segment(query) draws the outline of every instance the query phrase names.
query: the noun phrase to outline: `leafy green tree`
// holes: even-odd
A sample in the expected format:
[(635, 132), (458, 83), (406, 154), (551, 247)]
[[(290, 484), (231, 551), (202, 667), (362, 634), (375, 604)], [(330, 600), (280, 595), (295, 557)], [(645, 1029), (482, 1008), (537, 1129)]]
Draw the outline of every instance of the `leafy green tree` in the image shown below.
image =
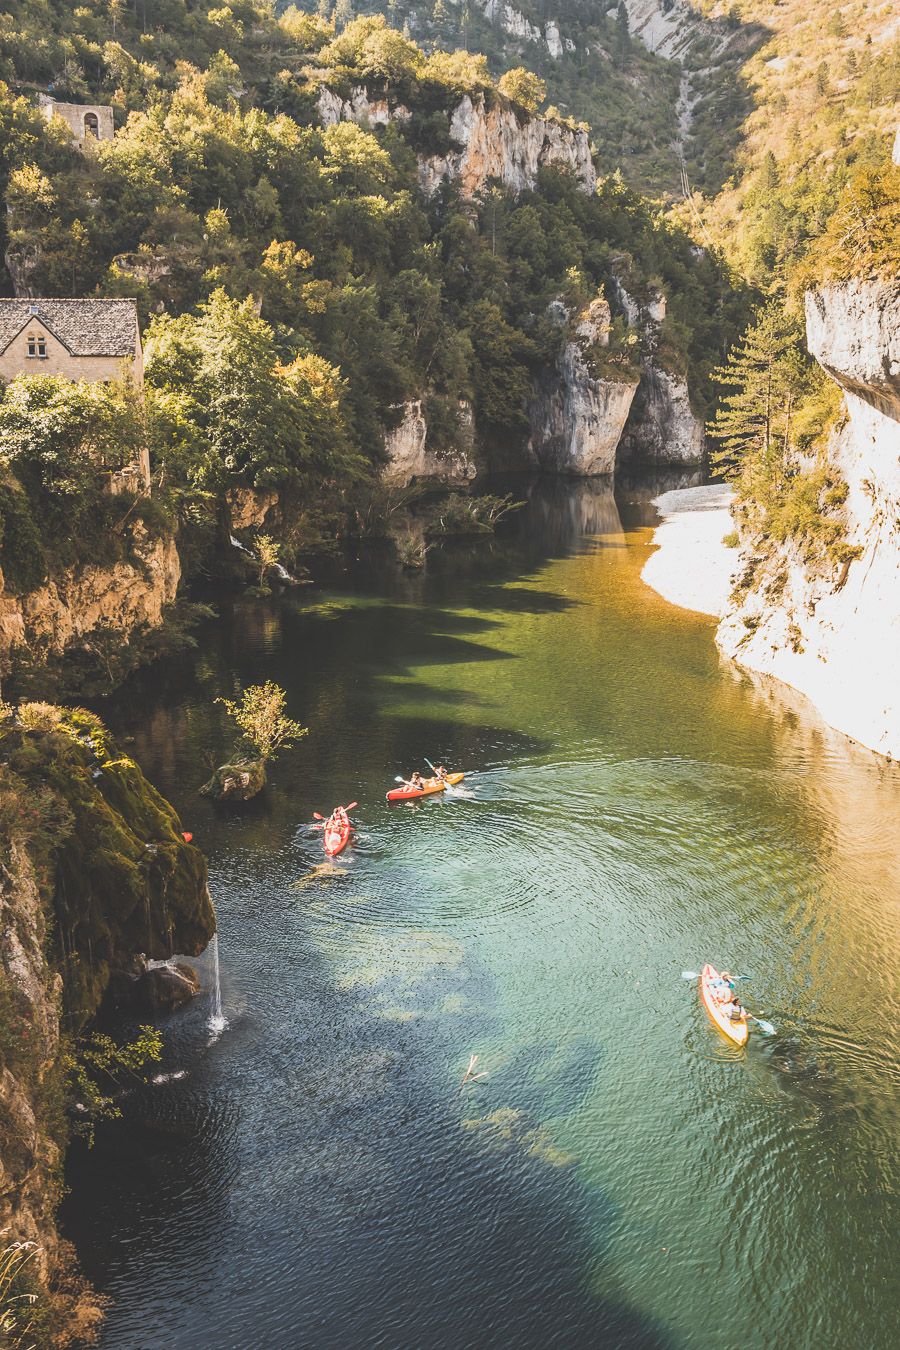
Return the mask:
[(228, 530), (227, 493), (232, 486), (277, 486), (297, 482), (313, 471), (323, 474), (354, 471), (342, 411), (343, 387), (337, 371), (321, 358), (310, 354), (284, 366), (279, 359), (271, 327), (256, 314), (252, 301), (238, 302), (217, 290), (196, 316), (161, 317), (150, 327), (147, 343), (147, 383), (150, 392), (156, 453), (172, 476), (218, 502), (221, 529)]
[(214, 701), (223, 704), (240, 731), (244, 740), (263, 762), (272, 760), (280, 749), (287, 748), (297, 740), (308, 734), (308, 729), (284, 715), (286, 696), (285, 690), (270, 680), (261, 685), (250, 685), (242, 691), (238, 701), (220, 697)]
[(546, 97), (546, 86), (543, 80), (532, 72), (519, 66), (506, 72), (499, 80), (498, 87), (501, 93), (530, 113), (535, 113)]

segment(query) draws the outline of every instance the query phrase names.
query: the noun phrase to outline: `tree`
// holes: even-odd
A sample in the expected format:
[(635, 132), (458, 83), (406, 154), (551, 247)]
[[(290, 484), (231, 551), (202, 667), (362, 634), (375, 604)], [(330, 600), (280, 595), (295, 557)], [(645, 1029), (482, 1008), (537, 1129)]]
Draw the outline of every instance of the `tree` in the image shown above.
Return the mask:
[(271, 680), (262, 685), (252, 685), (243, 690), (238, 701), (220, 697), (214, 701), (223, 704), (241, 732), (244, 740), (264, 762), (272, 760), (280, 749), (287, 748), (297, 740), (308, 734), (308, 729), (284, 715), (286, 692)]
[(263, 588), (267, 574), (280, 562), (280, 545), (274, 538), (266, 534), (259, 534), (254, 539), (254, 545), (258, 570), (258, 581), (259, 589)]
[(227, 493), (232, 486), (281, 486), (296, 482), (313, 469), (322, 474), (353, 469), (342, 410), (344, 387), (336, 370), (320, 357), (309, 355), (284, 366), (279, 360), (273, 330), (256, 314), (252, 300), (237, 302), (220, 290), (194, 315), (157, 317), (148, 332), (146, 376), (152, 411), (153, 442), (156, 453), (176, 481), (212, 497), (219, 503), (221, 529), (228, 532)]
[(624, 0), (619, 0), (616, 16), (614, 50), (617, 64), (619, 68), (624, 70), (627, 66), (631, 51), (631, 42), (628, 13)]
[(501, 94), (518, 104), (530, 113), (534, 114), (546, 97), (546, 85), (536, 74), (518, 66), (506, 72), (500, 79), (498, 87)]
[(707, 431), (720, 447), (711, 457), (713, 465), (733, 480), (752, 458), (771, 468), (782, 464), (792, 448), (792, 415), (795, 401), (803, 385), (805, 374), (799, 346), (799, 334), (776, 304), (770, 304), (731, 351), (724, 366), (714, 371), (714, 378), (723, 390), (732, 390), (722, 396), (719, 408)]

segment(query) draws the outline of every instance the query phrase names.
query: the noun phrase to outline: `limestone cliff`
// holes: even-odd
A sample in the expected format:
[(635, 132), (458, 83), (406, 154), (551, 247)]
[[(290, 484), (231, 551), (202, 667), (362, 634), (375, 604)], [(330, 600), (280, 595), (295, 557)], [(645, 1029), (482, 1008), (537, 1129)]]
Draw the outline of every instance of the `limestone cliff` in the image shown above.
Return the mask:
[(51, 1329), (76, 1322), (79, 1337), (85, 1336), (99, 1316), (88, 1294), (72, 1275), (72, 1258), (55, 1230), (61, 1156), (65, 1146), (65, 1063), (61, 1056), (61, 1028), (70, 1043), (97, 1009), (115, 973), (130, 971), (138, 952), (162, 959), (177, 951), (197, 954), (216, 930), (203, 855), (183, 841), (174, 811), (149, 785), (134, 762), (120, 754), (101, 724), (91, 714), (25, 704), (18, 719), (7, 716), (0, 731), (0, 1115), (0, 1228), (10, 1229), (10, 1238), (39, 1244), (31, 1266), (43, 1294)]
[(154, 537), (135, 529), (132, 560), (105, 566), (87, 564), (66, 569), (48, 579), (42, 586), (21, 596), (7, 593), (0, 573), (0, 659), (7, 658), (15, 648), (26, 648), (33, 654), (56, 657), (97, 629), (114, 629), (126, 640), (134, 630), (143, 627), (156, 627), (162, 622), (164, 610), (175, 598), (182, 569), (173, 536)]
[(476, 467), (472, 457), (474, 434), (471, 405), (463, 401), (459, 408), (460, 435), (454, 448), (442, 449), (432, 444), (429, 438), (429, 427), (422, 400), (414, 400), (403, 405), (398, 425), (385, 434), (387, 462), (382, 471), (384, 481), (396, 486), (405, 486), (415, 482), (445, 486), (465, 486), (476, 477)]
[(548, 315), (565, 330), (556, 364), (537, 381), (530, 411), (531, 433), (529, 448), (533, 461), (543, 469), (584, 477), (613, 475), (615, 469), (617, 448), (637, 386), (637, 378), (625, 369), (602, 372), (602, 350), (609, 345), (610, 309), (606, 299), (598, 297), (572, 319), (562, 303), (553, 304)]
[(628, 291), (622, 279), (614, 273), (610, 281), (610, 290), (617, 307), (631, 329), (640, 334), (642, 353), (640, 379), (618, 449), (618, 463), (681, 465), (699, 464), (703, 457), (706, 441), (704, 424), (692, 409), (687, 381), (683, 374), (666, 368), (660, 356), (662, 326), (666, 317), (666, 297), (662, 291), (653, 288), (641, 302)]
[[(572, 128), (557, 119), (520, 114), (510, 101), (495, 93), (489, 100), (484, 95), (464, 96), (448, 115), (449, 136), (454, 148), (444, 154), (419, 159), (419, 181), (424, 193), (431, 195), (446, 181), (459, 182), (463, 195), (470, 198), (478, 194), (492, 179), (515, 193), (535, 187), (538, 170), (549, 164), (569, 167), (584, 191), (592, 192), (597, 182), (587, 131)], [(373, 126), (410, 119), (410, 111), (403, 106), (391, 105), (384, 99), (371, 98), (364, 88), (356, 86), (345, 99), (323, 87), (318, 104), (320, 119), (327, 126), (343, 119)]]
[(737, 592), (733, 606), (720, 625), (717, 640), (722, 650), (745, 666), (777, 677), (811, 697), (827, 722), (880, 753), (900, 756), (900, 483), (900, 286), (894, 283), (860, 280), (831, 285), (806, 297), (807, 342), (811, 353), (844, 390), (847, 419), (832, 437), (828, 457), (846, 483), (846, 543), (860, 555), (838, 567), (810, 566), (796, 546), (775, 547), (764, 563), (746, 552), (742, 560), (751, 585)]

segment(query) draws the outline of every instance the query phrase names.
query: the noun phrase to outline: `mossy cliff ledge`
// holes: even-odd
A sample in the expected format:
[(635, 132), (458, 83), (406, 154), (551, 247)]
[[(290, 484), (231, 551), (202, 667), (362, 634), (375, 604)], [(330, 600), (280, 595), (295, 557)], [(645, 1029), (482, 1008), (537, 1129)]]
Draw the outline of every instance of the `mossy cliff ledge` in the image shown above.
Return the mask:
[(843, 390), (847, 418), (833, 433), (827, 451), (827, 467), (847, 488), (842, 500), (843, 538), (829, 559), (812, 559), (796, 543), (775, 544), (743, 537), (737, 589), (716, 637), (721, 650), (748, 668), (773, 675), (807, 694), (828, 723), (874, 750), (900, 758), (900, 467), (900, 284), (859, 279), (831, 285), (806, 296), (807, 343), (811, 353)]
[(0, 1228), (10, 1229), (10, 1238), (37, 1242), (40, 1249), (31, 1265), (40, 1297), (42, 1345), (73, 1320), (82, 1338), (99, 1315), (74, 1273), (74, 1264), (55, 1228), (62, 1159), (68, 1136), (67, 1058), (76, 1039), (97, 1012), (117, 977), (131, 978), (139, 955), (163, 960), (176, 951), (199, 955), (216, 930), (204, 856), (182, 838), (176, 813), (143, 776), (135, 762), (120, 753), (101, 723), (88, 712), (30, 703), (11, 716), (7, 708), (0, 729), (0, 1185)]

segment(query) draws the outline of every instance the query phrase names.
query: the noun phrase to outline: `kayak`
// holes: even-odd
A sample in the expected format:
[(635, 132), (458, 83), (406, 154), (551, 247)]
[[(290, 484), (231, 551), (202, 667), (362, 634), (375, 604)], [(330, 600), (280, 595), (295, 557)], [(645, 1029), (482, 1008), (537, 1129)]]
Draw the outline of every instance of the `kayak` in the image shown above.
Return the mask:
[(710, 1018), (719, 1030), (733, 1043), (742, 1046), (747, 1043), (749, 1031), (747, 1021), (732, 1021), (724, 1010), (724, 1005), (719, 998), (716, 983), (720, 978), (719, 974), (713, 966), (707, 963), (703, 968), (699, 983), (700, 998)]
[(390, 791), (386, 794), (386, 799), (390, 802), (412, 800), (439, 792), (444, 791), (447, 785), (453, 786), (463, 780), (464, 773), (449, 773), (444, 780), (434, 777), (423, 780), (423, 785), (419, 788), (412, 788), (405, 786), (401, 786)]
[(331, 817), (325, 824), (323, 832), (323, 844), (324, 852), (329, 856), (335, 856), (344, 850), (349, 842), (353, 831), (352, 825), (349, 821), (345, 824), (335, 823)]

